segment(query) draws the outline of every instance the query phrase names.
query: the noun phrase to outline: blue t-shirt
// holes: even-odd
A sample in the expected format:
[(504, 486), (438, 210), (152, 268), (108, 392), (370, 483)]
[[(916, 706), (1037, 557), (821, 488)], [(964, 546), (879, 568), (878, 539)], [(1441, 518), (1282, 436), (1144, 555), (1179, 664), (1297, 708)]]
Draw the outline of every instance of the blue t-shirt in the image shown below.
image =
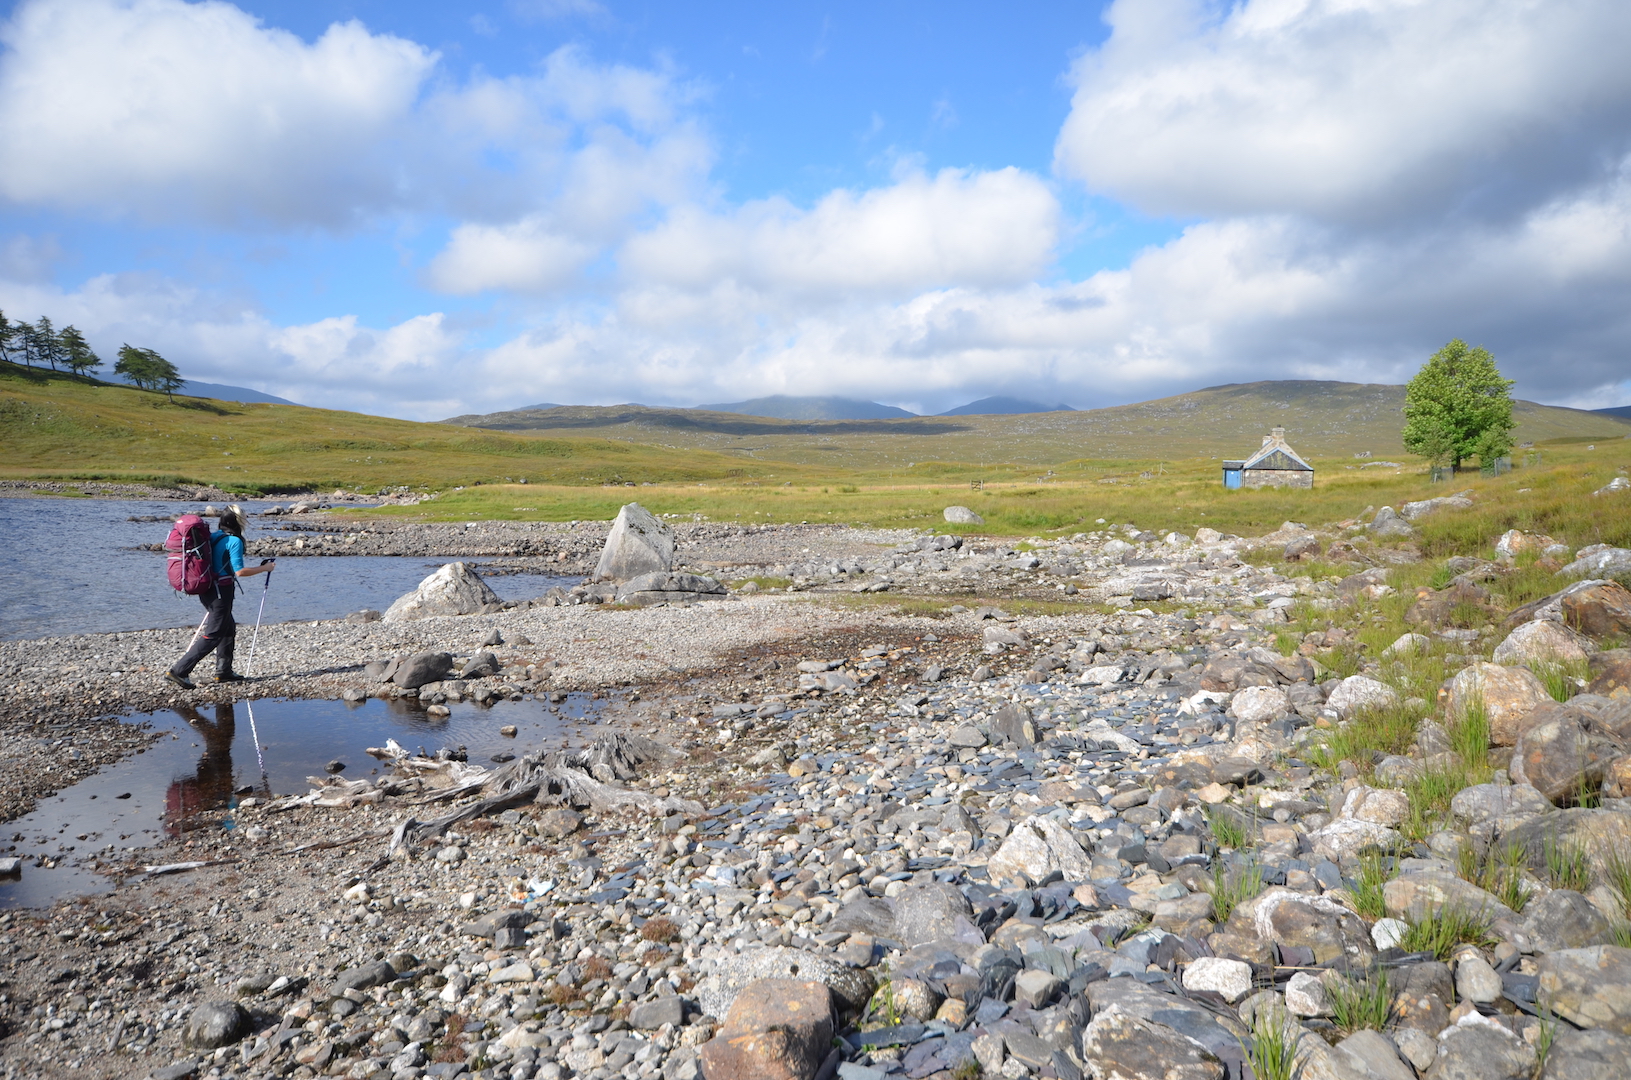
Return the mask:
[(211, 533), (213, 571), (217, 577), (233, 577), (244, 568), (244, 542), (240, 537), (220, 531), (216, 531)]

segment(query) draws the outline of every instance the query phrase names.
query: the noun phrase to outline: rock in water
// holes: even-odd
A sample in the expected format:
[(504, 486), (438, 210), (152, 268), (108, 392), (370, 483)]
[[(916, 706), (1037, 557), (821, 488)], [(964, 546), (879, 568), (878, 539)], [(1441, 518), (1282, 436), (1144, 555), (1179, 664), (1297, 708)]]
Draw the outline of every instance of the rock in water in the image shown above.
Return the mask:
[(242, 1038), (248, 1025), (248, 1017), (243, 1008), (235, 1002), (210, 1002), (197, 1006), (188, 1018), (183, 1040), (186, 1045), (202, 1049), (214, 1049), (230, 1045)]
[(675, 541), (671, 530), (654, 515), (635, 502), (622, 507), (609, 533), (593, 575), (594, 580), (623, 582), (648, 573), (672, 571), (675, 548)]
[(421, 582), (415, 590), (398, 598), (382, 617), (386, 623), (438, 616), (475, 615), (491, 608), (496, 610), (502, 601), (471, 568), (462, 562), (447, 563)]
[(984, 524), (984, 518), (969, 508), (962, 506), (949, 506), (944, 509), (943, 516), (946, 522), (956, 524)]

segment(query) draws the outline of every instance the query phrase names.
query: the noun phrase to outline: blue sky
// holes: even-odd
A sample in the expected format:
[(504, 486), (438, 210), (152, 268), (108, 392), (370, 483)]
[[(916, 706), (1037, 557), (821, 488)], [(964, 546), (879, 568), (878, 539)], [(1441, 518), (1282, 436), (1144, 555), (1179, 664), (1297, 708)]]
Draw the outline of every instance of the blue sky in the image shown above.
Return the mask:
[(1631, 283), (1631, 80), (1613, 46), (1631, 26), (1624, 4), (1586, 0), (1548, 16), (1517, 0), (1256, 0), (1027, 5), (1019, 15), (984, 4), (749, 5), (520, 0), (469, 6), (363, 3), (186, 3), (181, 0), (34, 0), (9, 7), (0, 47), (0, 310), (79, 326), (105, 357), (126, 340), (160, 349), (193, 378), (243, 384), (304, 401), (424, 419), (538, 402), (688, 404), (776, 393), (845, 394), (933, 412), (994, 392), (1095, 407), (1261, 377), (1400, 382), (1451, 336), (1488, 345), (1525, 397), (1590, 407), (1631, 402), (1625, 286)]

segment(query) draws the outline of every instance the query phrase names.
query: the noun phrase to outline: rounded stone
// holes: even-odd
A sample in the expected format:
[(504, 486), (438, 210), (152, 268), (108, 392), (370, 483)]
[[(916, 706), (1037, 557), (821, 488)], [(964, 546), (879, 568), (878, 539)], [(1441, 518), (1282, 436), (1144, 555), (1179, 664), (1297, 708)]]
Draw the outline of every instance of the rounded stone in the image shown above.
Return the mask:
[(243, 1037), (248, 1026), (249, 1018), (244, 1009), (235, 1002), (207, 1002), (196, 1007), (189, 1016), (183, 1034), (183, 1042), (188, 1046), (201, 1049), (215, 1049), (233, 1044)]
[(1217, 957), (1205, 957), (1194, 960), (1186, 967), (1183, 977), (1183, 985), (1186, 990), (1212, 991), (1221, 995), (1228, 1003), (1233, 1004), (1245, 997), (1252, 989), (1252, 969), (1250, 965), (1241, 961)]

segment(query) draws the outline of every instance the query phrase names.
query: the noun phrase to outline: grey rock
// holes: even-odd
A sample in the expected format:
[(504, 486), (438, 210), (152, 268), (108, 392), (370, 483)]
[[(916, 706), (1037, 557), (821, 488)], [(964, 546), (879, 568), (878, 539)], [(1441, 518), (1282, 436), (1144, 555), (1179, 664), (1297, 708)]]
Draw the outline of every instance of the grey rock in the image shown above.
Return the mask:
[(498, 609), (502, 601), (472, 568), (461, 562), (453, 562), (444, 565), (422, 581), (415, 590), (400, 597), (384, 613), (383, 622), (395, 622), (441, 616), (462, 616)]
[(696, 992), (701, 1008), (708, 1015), (723, 1018), (743, 988), (756, 979), (789, 979), (817, 981), (828, 987), (837, 1006), (844, 1011), (857, 1011), (864, 1007), (876, 988), (875, 978), (865, 970), (846, 967), (820, 954), (779, 946), (753, 950), (724, 958), (715, 973), (697, 983)]
[(643, 574), (629, 580), (618, 587), (614, 598), (620, 603), (644, 606), (667, 602), (683, 602), (725, 598), (727, 592), (724, 585), (715, 579), (699, 575), (663, 571)]
[(377, 610), (365, 608), (347, 615), (344, 621), (350, 624), (363, 624), (381, 621), (383, 614)]
[(472, 679), (496, 675), (501, 669), (501, 664), (494, 653), (484, 650), (473, 655), (460, 671), (458, 677), (462, 679)]
[(987, 741), (986, 737), (975, 724), (965, 722), (955, 727), (948, 737), (948, 741), (952, 746), (977, 749), (986, 745)]
[(230, 1045), (238, 1041), (248, 1032), (249, 1016), (237, 1002), (218, 1001), (200, 1004), (189, 1014), (183, 1034), (183, 1044), (198, 1049), (214, 1049)]
[(448, 676), (452, 670), (452, 658), (449, 653), (427, 651), (415, 655), (401, 662), (391, 679), (399, 686), (406, 688), (417, 688), (426, 684), (440, 681)]
[(1529, 866), (1544, 878), (1547, 871), (1546, 853), (1552, 845), (1569, 845), (1586, 852), (1594, 873), (1601, 880), (1606, 870), (1606, 860), (1616, 852), (1631, 851), (1631, 814), (1607, 809), (1571, 808), (1544, 814), (1507, 831), (1501, 842), (1517, 844), (1527, 852)]
[(1183, 987), (1188, 991), (1202, 990), (1215, 992), (1231, 1003), (1238, 1001), (1251, 992), (1253, 984), (1253, 973), (1250, 965), (1241, 961), (1216, 957), (1204, 957), (1193, 960), (1185, 969), (1183, 976)]
[(189, 1058), (176, 1061), (170, 1065), (155, 1069), (149, 1074), (152, 1080), (187, 1080), (198, 1075), (200, 1068), (200, 1062), (196, 1059)]
[(1416, 521), (1431, 514), (1447, 510), (1464, 510), (1473, 509), (1474, 502), (1467, 497), (1470, 491), (1452, 495), (1405, 503), (1400, 507), (1400, 514), (1406, 521)]
[(943, 517), (946, 522), (954, 524), (984, 524), (984, 518), (966, 506), (954, 506), (944, 508)]
[(1225, 1074), (1223, 1065), (1215, 1055), (1166, 1025), (1146, 1020), (1114, 1007), (1096, 1013), (1081, 1037), (1083, 1058), (1091, 1064), (1094, 1076), (1104, 1080), (1222, 1080)]
[(991, 720), (992, 733), (1006, 742), (1023, 749), (1029, 749), (1041, 741), (1041, 737), (1027, 709), (1022, 706), (1010, 704), (998, 710)]
[(1529, 1080), (1537, 1063), (1534, 1051), (1513, 1033), (1498, 1023), (1474, 1013), (1439, 1035), (1439, 1052), (1424, 1080)]
[(1501, 978), (1480, 955), (1465, 955), (1456, 964), (1455, 979), (1456, 990), (1459, 997), (1480, 1004), (1491, 1004), (1500, 999), (1503, 989)]
[(1524, 929), (1536, 952), (1546, 953), (1612, 943), (1613, 933), (1609, 922), (1588, 898), (1575, 890), (1556, 889), (1528, 904), (1524, 911)]
[(1601, 789), (1610, 762), (1622, 752), (1616, 741), (1600, 736), (1591, 731), (1581, 717), (1559, 709), (1540, 722), (1523, 728), (1517, 738), (1509, 771), (1515, 784), (1529, 784), (1553, 803), (1570, 802)]
[(1579, 1030), (1559, 1024), (1541, 1076), (1541, 1080), (1624, 1080), (1631, 1067), (1631, 1037), (1602, 1030)]
[(672, 994), (636, 1004), (631, 1008), (628, 1019), (630, 1026), (638, 1030), (655, 1030), (666, 1024), (671, 1024), (677, 1028), (685, 1022), (685, 1000), (679, 996)]
[(395, 979), (398, 974), (387, 960), (379, 960), (348, 969), (337, 976), (331, 990), (333, 996), (341, 996), (346, 989), (365, 990), (382, 985)]
[(1414, 1067), (1418, 1074), (1423, 1073), (1430, 1067), (1437, 1055), (1437, 1042), (1433, 1037), (1414, 1027), (1398, 1027), (1392, 1033), (1392, 1039), (1402, 1057)]
[(1087, 992), (1095, 1016), (1114, 1009), (1170, 1029), (1197, 1043), (1211, 1054), (1222, 1057), (1234, 1057), (1239, 1055), (1238, 1034), (1245, 1034), (1243, 1029), (1226, 1027), (1217, 1015), (1197, 1003), (1165, 993), (1130, 978), (1116, 978), (1090, 984)]
[(1534, 788), (1528, 785), (1486, 783), (1465, 787), (1452, 798), (1451, 809), (1453, 814), (1473, 825), (1497, 818), (1510, 819), (1553, 811), (1557, 808)]
[(636, 503), (630, 503), (620, 509), (606, 540), (592, 577), (599, 581), (625, 582), (648, 573), (670, 571), (673, 567), (675, 543), (672, 531), (654, 515)]
[(1539, 976), (1537, 1000), (1546, 1000), (1557, 1014), (1578, 1027), (1606, 1030), (1621, 1035), (1631, 1035), (1631, 949), (1600, 945), (1585, 948), (1556, 951), (1540, 956), (1537, 967)]
[(1034, 1009), (1038, 1009), (1047, 1004), (1064, 985), (1062, 980), (1050, 972), (1033, 968), (1021, 971), (1015, 979), (1014, 990), (1016, 1000), (1022, 1001)]
[(893, 926), (894, 937), (908, 948), (932, 942), (944, 941), (978, 945), (985, 944), (985, 936), (972, 922), (972, 908), (968, 900), (955, 886), (940, 881), (909, 887), (896, 896)]
[(1376, 535), (1385, 536), (1409, 536), (1414, 534), (1414, 530), (1407, 520), (1403, 519), (1392, 507), (1384, 506), (1376, 515), (1371, 524), (1370, 531)]
[(1334, 1047), (1334, 1059), (1347, 1065), (1355, 1080), (1415, 1080), (1415, 1072), (1401, 1057), (1400, 1052), (1388, 1037), (1377, 1031), (1366, 1029), (1351, 1034)]

